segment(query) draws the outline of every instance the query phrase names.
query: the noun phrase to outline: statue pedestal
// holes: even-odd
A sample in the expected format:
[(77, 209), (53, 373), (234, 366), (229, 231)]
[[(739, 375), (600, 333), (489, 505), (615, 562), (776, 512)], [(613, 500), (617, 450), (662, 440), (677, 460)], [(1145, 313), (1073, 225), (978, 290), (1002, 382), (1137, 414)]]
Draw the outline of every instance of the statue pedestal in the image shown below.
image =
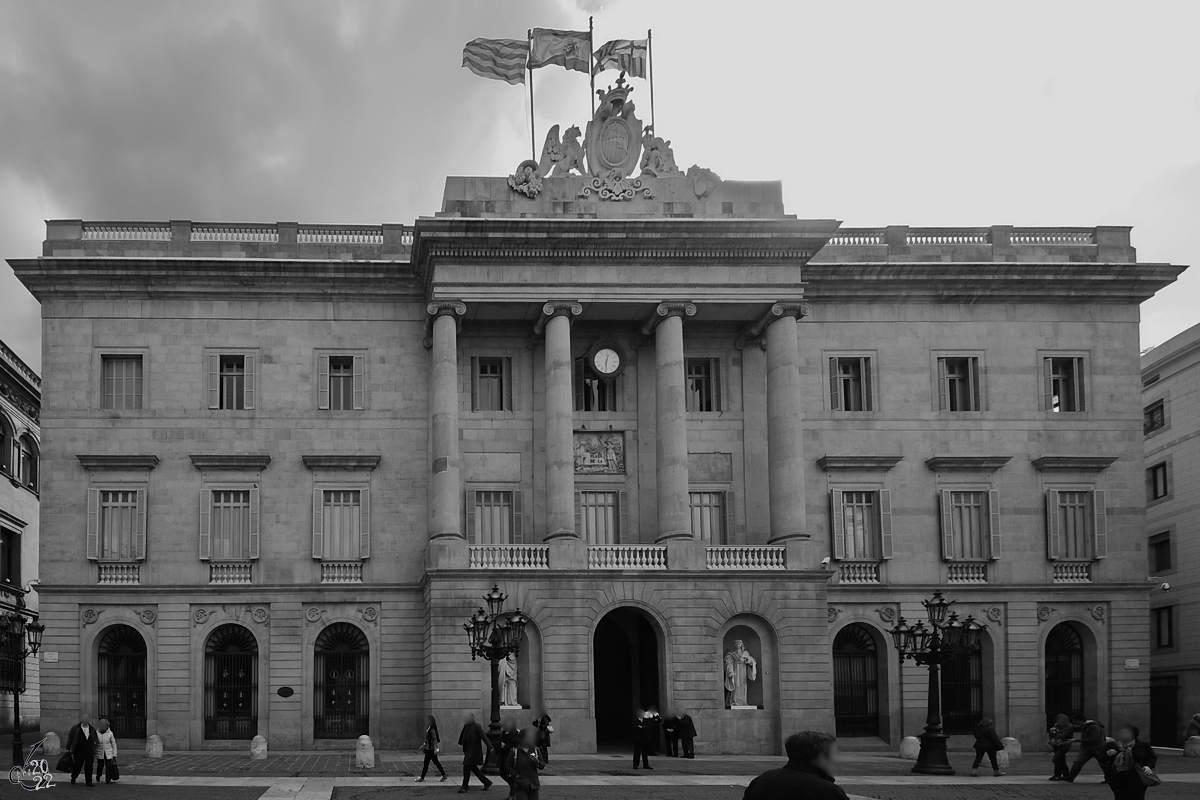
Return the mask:
[(525, 710), (524, 706), (518, 705), (503, 705), (503, 703), (500, 707), (501, 711), (512, 711)]
[(758, 706), (748, 705), (731, 705), (728, 709), (735, 711), (755, 711), (759, 710)]

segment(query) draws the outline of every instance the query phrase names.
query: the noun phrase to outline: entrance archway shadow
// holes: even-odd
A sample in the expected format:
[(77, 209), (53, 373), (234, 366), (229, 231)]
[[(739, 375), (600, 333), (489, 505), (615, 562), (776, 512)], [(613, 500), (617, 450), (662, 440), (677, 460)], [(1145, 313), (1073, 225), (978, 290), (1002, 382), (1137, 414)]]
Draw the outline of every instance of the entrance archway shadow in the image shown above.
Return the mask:
[(593, 680), (595, 704), (597, 747), (598, 751), (627, 749), (631, 746), (633, 721), (636, 710), (653, 707), (661, 711), (665, 694), (663, 671), (663, 638), (657, 624), (643, 611), (630, 607), (619, 607), (605, 615), (597, 624), (593, 638)]

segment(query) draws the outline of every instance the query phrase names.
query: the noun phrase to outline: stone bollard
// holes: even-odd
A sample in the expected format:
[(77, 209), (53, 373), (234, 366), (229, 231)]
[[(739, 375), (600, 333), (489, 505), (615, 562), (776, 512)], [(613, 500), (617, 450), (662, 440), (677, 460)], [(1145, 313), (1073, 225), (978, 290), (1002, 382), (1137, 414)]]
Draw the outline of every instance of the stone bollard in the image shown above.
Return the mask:
[(375, 764), (374, 748), (370, 737), (366, 735), (361, 735), (357, 741), (355, 766), (359, 768), (374, 768)]
[(62, 751), (60, 737), (55, 733), (51, 731), (46, 733), (43, 739), (43, 744), (42, 751), (45, 756), (61, 755)]
[(1010, 758), (1020, 758), (1022, 755), (1022, 748), (1020, 742), (1014, 737), (1003, 737), (1001, 740), (1004, 746), (1004, 750)]
[(902, 739), (899, 750), (899, 755), (900, 759), (917, 760), (920, 749), (920, 740), (914, 736), (907, 736)]
[(163, 746), (161, 738), (157, 735), (149, 735), (146, 740), (146, 756), (149, 758), (161, 758), (163, 755)]
[(1183, 752), (1184, 757), (1200, 758), (1200, 736), (1192, 736), (1185, 741)]
[(250, 755), (252, 760), (266, 760), (268, 752), (268, 747), (266, 739), (261, 735), (256, 735), (251, 739), (250, 750)]

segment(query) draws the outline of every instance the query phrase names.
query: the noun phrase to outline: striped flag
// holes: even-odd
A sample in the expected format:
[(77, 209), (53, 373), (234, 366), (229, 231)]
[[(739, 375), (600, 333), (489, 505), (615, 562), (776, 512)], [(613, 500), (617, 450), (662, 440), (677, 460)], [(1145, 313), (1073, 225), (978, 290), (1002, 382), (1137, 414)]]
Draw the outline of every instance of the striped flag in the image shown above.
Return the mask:
[(588, 73), (589, 69), (588, 61), (591, 37), (588, 32), (534, 28), (532, 32), (532, 41), (529, 64), (531, 69), (552, 65), (562, 66), (567, 69)]
[(469, 42), (464, 48), (462, 65), (481, 77), (505, 81), (511, 84), (523, 84), (525, 80), (525, 72), (529, 54), (529, 44), (527, 39), (490, 39), (478, 38)]
[(611, 40), (595, 51), (593, 74), (609, 69), (620, 70), (632, 77), (646, 78), (647, 72), (648, 40)]

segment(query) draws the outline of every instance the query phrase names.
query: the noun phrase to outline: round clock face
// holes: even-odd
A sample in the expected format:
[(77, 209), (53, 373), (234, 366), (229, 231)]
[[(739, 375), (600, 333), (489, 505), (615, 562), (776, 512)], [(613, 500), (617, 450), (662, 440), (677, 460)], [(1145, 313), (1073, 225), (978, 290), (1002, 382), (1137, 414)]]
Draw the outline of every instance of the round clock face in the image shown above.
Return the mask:
[(598, 373), (605, 376), (615, 374), (619, 369), (621, 365), (621, 357), (616, 351), (610, 348), (602, 348), (595, 353), (593, 357), (593, 366)]

